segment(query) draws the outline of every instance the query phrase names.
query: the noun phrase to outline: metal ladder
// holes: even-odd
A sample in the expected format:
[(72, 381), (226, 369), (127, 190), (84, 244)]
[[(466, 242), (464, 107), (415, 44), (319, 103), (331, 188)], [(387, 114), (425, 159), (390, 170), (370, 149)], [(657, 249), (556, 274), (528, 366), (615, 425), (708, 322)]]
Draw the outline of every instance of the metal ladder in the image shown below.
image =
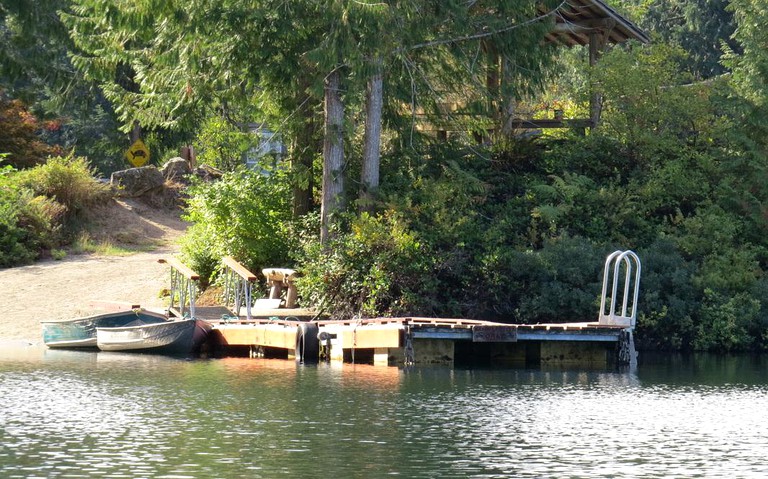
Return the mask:
[[(641, 264), (638, 256), (631, 250), (621, 251), (617, 250), (609, 255), (606, 259), (603, 276), (603, 282), (600, 311), (598, 320), (599, 324), (622, 326), (632, 329), (636, 323), (637, 307), (641, 269)], [(624, 279), (622, 291), (622, 302), (620, 311), (617, 311), (617, 302), (619, 294), (619, 281), (623, 264)], [(608, 288), (609, 278), (612, 278), (612, 286), (609, 306), (608, 303)], [(633, 292), (630, 304), (630, 291)]]

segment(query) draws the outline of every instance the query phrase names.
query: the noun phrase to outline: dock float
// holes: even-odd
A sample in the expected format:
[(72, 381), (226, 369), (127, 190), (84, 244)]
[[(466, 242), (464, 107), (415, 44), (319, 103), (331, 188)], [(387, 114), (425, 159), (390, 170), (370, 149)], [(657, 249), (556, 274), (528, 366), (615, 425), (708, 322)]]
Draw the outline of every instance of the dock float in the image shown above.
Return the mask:
[(382, 318), (354, 318), (347, 320), (322, 320), (313, 310), (293, 307), (296, 301), (295, 270), (266, 267), (263, 272), (270, 290), (270, 298), (253, 300), (252, 289), (257, 277), (229, 256), (224, 258), (226, 284), (223, 305), (195, 307), (195, 282), (198, 276), (176, 260), (165, 260), (172, 268), (172, 298), (179, 296), (178, 306), (172, 301), (168, 311), (179, 316), (191, 315), (212, 325), (208, 349), (215, 355), (248, 355), (254, 357), (293, 358), (305, 364), (322, 360), (400, 366), (437, 364), (453, 366), (485, 364), (492, 366), (524, 367), (553, 365), (601, 367), (636, 363), (633, 333), (636, 320), (641, 261), (635, 253), (629, 250), (610, 253), (605, 263), (600, 311), (596, 322), (568, 322), (541, 324), (512, 324), (478, 320), (417, 317)]
[[(213, 325), (212, 345), (215, 350), (232, 353), (248, 351), (248, 355), (278, 358), (294, 358), (300, 361), (313, 362), (320, 360), (351, 362), (395, 366), (438, 364), (452, 366), (467, 364), (522, 366), (549, 365), (573, 365), (603, 367), (625, 363), (620, 353), (628, 339), (626, 327), (595, 323), (509, 324), (463, 319), (447, 319), (404, 317), (306, 322), (276, 318), (268, 319), (251, 319), (209, 320)], [(308, 341), (317, 341), (318, 349), (302, 347)]]

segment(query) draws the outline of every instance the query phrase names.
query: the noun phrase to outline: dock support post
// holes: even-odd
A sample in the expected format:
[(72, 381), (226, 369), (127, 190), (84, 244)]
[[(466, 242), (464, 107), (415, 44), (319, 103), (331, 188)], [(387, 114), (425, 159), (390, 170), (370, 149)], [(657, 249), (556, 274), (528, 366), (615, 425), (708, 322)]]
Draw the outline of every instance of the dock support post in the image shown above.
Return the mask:
[(379, 366), (395, 366), (404, 364), (405, 358), (403, 348), (374, 348), (374, 365)]

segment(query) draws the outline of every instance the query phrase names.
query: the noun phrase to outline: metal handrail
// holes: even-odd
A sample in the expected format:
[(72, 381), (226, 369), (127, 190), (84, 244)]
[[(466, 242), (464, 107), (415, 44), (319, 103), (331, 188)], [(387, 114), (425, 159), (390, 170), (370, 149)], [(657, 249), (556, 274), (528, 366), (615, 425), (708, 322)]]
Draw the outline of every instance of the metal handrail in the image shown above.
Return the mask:
[(187, 306), (190, 317), (195, 317), (195, 303), (197, 292), (199, 288), (199, 280), (200, 276), (190, 268), (175, 258), (163, 258), (158, 260), (159, 263), (168, 264), (171, 268), (171, 280), (169, 312), (174, 308), (174, 303), (177, 293), (179, 298), (179, 312), (183, 317), (187, 315)]
[(252, 294), (252, 288), (258, 277), (230, 256), (223, 257), (225, 281), (224, 302), (226, 307), (232, 311), (235, 315), (239, 316), (241, 307), (245, 304), (246, 310), (246, 319), (251, 320)]

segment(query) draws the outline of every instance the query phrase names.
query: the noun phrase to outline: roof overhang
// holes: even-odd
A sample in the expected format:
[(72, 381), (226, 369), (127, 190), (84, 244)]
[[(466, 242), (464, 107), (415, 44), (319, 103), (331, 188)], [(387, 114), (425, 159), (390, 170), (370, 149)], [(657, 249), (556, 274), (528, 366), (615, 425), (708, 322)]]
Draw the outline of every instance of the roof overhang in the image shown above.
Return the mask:
[(590, 36), (596, 33), (601, 35), (605, 44), (616, 44), (634, 40), (644, 43), (649, 43), (650, 39), (646, 33), (601, 0), (564, 0), (553, 12), (542, 8), (542, 13), (551, 13), (555, 20), (554, 28), (546, 37), (549, 42), (570, 46), (580, 45), (585, 46), (590, 43)]

